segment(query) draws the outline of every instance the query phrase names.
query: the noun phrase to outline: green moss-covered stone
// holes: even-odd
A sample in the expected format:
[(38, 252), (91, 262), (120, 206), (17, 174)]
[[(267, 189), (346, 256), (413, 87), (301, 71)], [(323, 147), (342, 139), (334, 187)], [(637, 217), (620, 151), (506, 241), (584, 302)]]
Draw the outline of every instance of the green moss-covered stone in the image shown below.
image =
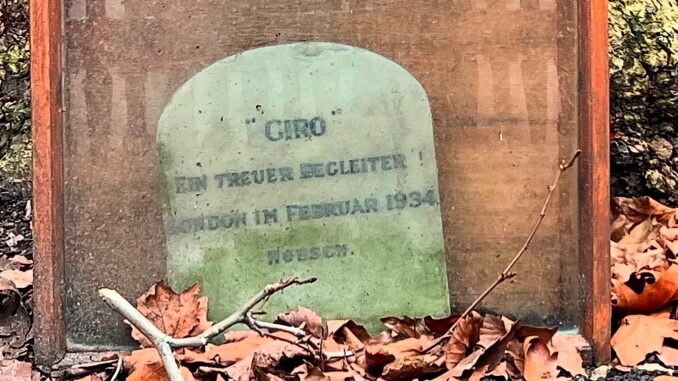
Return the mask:
[(376, 324), (382, 315), (444, 313), (449, 309), (430, 106), (424, 89), (412, 75), (394, 62), (363, 49), (328, 43), (300, 43), (260, 48), (225, 58), (201, 71), (180, 88), (162, 113), (157, 136), (163, 173), (169, 280), (179, 288), (199, 280), (210, 299), (211, 314), (217, 318), (233, 311), (266, 284), (291, 276), (319, 276), (317, 284), (288, 290), (272, 299), (265, 308), (270, 312), (286, 310), (303, 304), (331, 318), (354, 317)]

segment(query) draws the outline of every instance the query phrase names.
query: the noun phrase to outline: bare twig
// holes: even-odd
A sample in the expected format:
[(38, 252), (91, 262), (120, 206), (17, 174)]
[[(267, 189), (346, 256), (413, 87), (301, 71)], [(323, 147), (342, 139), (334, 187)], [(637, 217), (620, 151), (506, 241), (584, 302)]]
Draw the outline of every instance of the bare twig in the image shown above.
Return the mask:
[(581, 154), (581, 150), (577, 150), (569, 161), (564, 161), (560, 163), (558, 171), (552, 184), (547, 187), (548, 192), (542, 207), (538, 218), (524, 244), (494, 282), (480, 295), (468, 307), (459, 317), (446, 333), (432, 342), (432, 343), (423, 350), (427, 352), (439, 345), (448, 341), (454, 331), (462, 320), (466, 317), (499, 285), (505, 281), (517, 275), (511, 271), (520, 258), (524, 255), (543, 221), (545, 217), (547, 209), (563, 172), (574, 165), (575, 161)]
[(293, 285), (302, 285), (317, 281), (315, 277), (303, 279), (295, 277), (272, 284), (265, 287), (236, 312), (212, 326), (199, 335), (185, 338), (174, 338), (162, 332), (150, 321), (116, 291), (109, 289), (100, 289), (99, 294), (106, 304), (125, 318), (148, 338), (158, 351), (164, 367), (171, 381), (183, 381), (177, 364), (172, 351), (173, 348), (196, 347), (205, 345), (214, 337), (220, 334), (235, 324), (245, 324), (258, 331), (266, 329), (283, 330), (297, 336), (305, 333), (301, 330), (269, 323), (259, 322), (251, 317), (250, 312), (257, 305), (275, 293)]
[(118, 356), (118, 359), (116, 367), (114, 372), (110, 380), (108, 381), (116, 381), (117, 378), (122, 368), (122, 356)]
[(307, 336), (307, 333), (303, 330), (299, 328), (290, 326), (272, 323), (265, 322), (254, 319), (251, 314), (247, 314), (245, 323), (254, 330), (261, 329), (272, 331), (280, 331), (289, 333), (297, 337), (302, 338)]

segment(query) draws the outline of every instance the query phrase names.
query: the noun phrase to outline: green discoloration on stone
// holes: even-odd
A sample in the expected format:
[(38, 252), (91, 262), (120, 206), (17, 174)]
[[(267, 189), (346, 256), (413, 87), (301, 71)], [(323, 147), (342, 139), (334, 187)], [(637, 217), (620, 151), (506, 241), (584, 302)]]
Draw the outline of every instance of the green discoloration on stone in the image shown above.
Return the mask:
[[(443, 252), (433, 236), (425, 240), (401, 240), (409, 229), (392, 221), (391, 216), (382, 216), (373, 221), (380, 228), (370, 230), (369, 235), (356, 233), (349, 224), (328, 231), (319, 227), (305, 226), (262, 232), (242, 232), (233, 237), (234, 245), (242, 253), (259, 253), (261, 247), (284, 247), (288, 248), (333, 246), (337, 242), (350, 242), (347, 254), (326, 258), (298, 260), (298, 256), (286, 264), (281, 257), (279, 265), (269, 266), (267, 255), (253, 257), (239, 256), (226, 242), (214, 249), (204, 248), (204, 260), (177, 279), (177, 286), (183, 289), (197, 280), (201, 283), (206, 294), (220, 296), (210, 300), (210, 315), (214, 319), (225, 316), (251, 297), (253, 292), (263, 285), (291, 276), (316, 276), (320, 279), (315, 284), (285, 291), (283, 297), (270, 298), (265, 310), (273, 316), (277, 313), (293, 309), (298, 305), (311, 306), (324, 316), (339, 318), (353, 318), (359, 315), (375, 331), (379, 326), (379, 318), (395, 312), (394, 298), (399, 301), (396, 307), (413, 315), (423, 315), (440, 311), (441, 302), (448, 298), (445, 288), (439, 287), (446, 282), (446, 269), (438, 264)], [(225, 283), (233, 283), (238, 285), (228, 290), (223, 288)], [(241, 272), (233, 273), (232, 268), (238, 268)], [(422, 295), (413, 299), (410, 295)], [(410, 272), (418, 277), (407, 276)], [(402, 291), (403, 298), (397, 298)]]
[(304, 304), (330, 318), (357, 317), (375, 328), (380, 316), (397, 313), (414, 315), (446, 313), (449, 309), (430, 109), (424, 89), (408, 72), (393, 62), (364, 50), (335, 44), (303, 43), (257, 49), (223, 59), (200, 72), (179, 89), (163, 113), (157, 135), (164, 180), (169, 280), (179, 288), (199, 280), (210, 299), (210, 312), (215, 319), (230, 313), (265, 285), (290, 276), (318, 276), (318, 283), (288, 291), (270, 300), (265, 309), (272, 314)]

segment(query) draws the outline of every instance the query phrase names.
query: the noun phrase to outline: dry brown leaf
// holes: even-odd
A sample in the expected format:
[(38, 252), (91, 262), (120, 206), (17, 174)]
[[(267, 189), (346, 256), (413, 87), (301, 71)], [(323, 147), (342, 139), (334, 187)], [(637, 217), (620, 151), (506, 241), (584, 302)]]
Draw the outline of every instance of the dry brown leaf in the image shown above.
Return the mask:
[(629, 245), (638, 244), (642, 244), (647, 241), (655, 238), (659, 237), (660, 224), (651, 219), (647, 219), (633, 227), (628, 234), (618, 241), (618, 243), (623, 244)]
[(323, 372), (319, 367), (313, 367), (305, 373), (300, 375), (300, 381), (338, 381), (353, 380), (356, 376), (355, 372), (349, 371), (327, 371)]
[(501, 339), (507, 332), (509, 327), (507, 327), (507, 319), (501, 316), (487, 314), (484, 318), (479, 331), (479, 336), (478, 345), (485, 349), (487, 349)]
[(654, 378), (653, 381), (678, 381), (678, 377), (674, 376), (664, 375), (659, 375)]
[(330, 351), (341, 350), (347, 348), (353, 351), (361, 350), (371, 339), (371, 336), (365, 328), (351, 320), (332, 320), (327, 321), (328, 337), (324, 344)]
[[(129, 375), (126, 380), (129, 381), (170, 381), (163, 366), (157, 351), (155, 348), (146, 348), (139, 350), (133, 351), (130, 355), (124, 358), (123, 361), (125, 368), (129, 370)], [(181, 366), (180, 370), (184, 381), (195, 381), (194, 377), (187, 368)]]
[(525, 356), (523, 376), (526, 381), (535, 381), (556, 379), (558, 375), (557, 362), (557, 356), (551, 353), (548, 347), (547, 343), (543, 342), (539, 337), (533, 336), (525, 339), (523, 345)]
[(33, 270), (31, 269), (23, 271), (10, 269), (0, 272), (0, 277), (13, 282), (17, 289), (24, 289), (32, 285), (33, 279)]
[(409, 356), (397, 358), (395, 361), (390, 363), (385, 366), (381, 375), (381, 378), (388, 381), (405, 380), (411, 380), (434, 373), (441, 369), (433, 364), (436, 358), (436, 357), (428, 355), (418, 355), (416, 356)]
[[(164, 281), (154, 285), (145, 293), (137, 299), (137, 309), (163, 332), (176, 338), (181, 338), (199, 334), (211, 325), (206, 316), (207, 304), (207, 297), (199, 297), (200, 286), (195, 284), (181, 293), (175, 293)], [(152, 346), (151, 342), (138, 330), (132, 325), (132, 337), (140, 343), (143, 348)]]
[(389, 329), (386, 331), (390, 337), (395, 339), (416, 338), (425, 337), (431, 339), (432, 334), (423, 318), (413, 318), (406, 316), (402, 317), (388, 316), (380, 319), (382, 323)]
[[(471, 354), (462, 359), (453, 369), (452, 376), (456, 378), (461, 378), (475, 367), (482, 358), (489, 369), (493, 369), (496, 364), (490, 365), (495, 357), (503, 355), (505, 346), (507, 345), (509, 338), (509, 333), (512, 337), (513, 322), (506, 318), (501, 316), (493, 315), (488, 314), (484, 316), (482, 324), (479, 330), (479, 337), (474, 350)], [(501, 345), (496, 349), (498, 343), (503, 340), (507, 341)]]
[(583, 360), (579, 348), (583, 345), (581, 336), (555, 333), (551, 339), (551, 344), (557, 356), (557, 366), (571, 374), (573, 376), (582, 375), (586, 375), (585, 369), (583, 367)]
[(395, 356), (387, 351), (382, 344), (377, 344), (375, 345), (370, 345), (365, 348), (364, 365), (362, 363), (362, 359), (357, 361), (368, 373), (376, 375), (381, 374), (385, 366), (395, 360)]
[(243, 381), (247, 381), (251, 380), (254, 375), (252, 368), (253, 354), (233, 365), (226, 368), (225, 371), (228, 375), (228, 380)]
[(624, 215), (630, 220), (637, 223), (647, 219), (650, 217), (654, 217), (661, 222), (666, 222), (674, 215), (677, 210), (664, 205), (649, 197), (643, 197), (630, 198), (624, 197), (615, 197), (613, 200), (613, 213), (619, 215)]
[(23, 266), (28, 266), (33, 264), (33, 260), (27, 258), (26, 256), (22, 255), (17, 255), (10, 258), (8, 259), (11, 261), (19, 264)]
[[(274, 338), (259, 335), (258, 333), (251, 331), (244, 331), (242, 332), (232, 331), (225, 334), (226, 342), (225, 344), (216, 345), (208, 344), (205, 348), (204, 352), (200, 353), (191, 351), (185, 351), (184, 354), (177, 356), (182, 363), (202, 363), (228, 366), (238, 362), (252, 355), (262, 346), (275, 340)], [(287, 340), (297, 340), (292, 334), (281, 332), (277, 332), (272, 334), (273, 337), (281, 338)]]
[(31, 368), (31, 363), (15, 360), (0, 360), (0, 381), (30, 381), (32, 369)]
[(444, 373), (431, 380), (432, 381), (456, 381), (460, 379), (458, 378), (457, 378), (452, 374), (455, 373), (451, 370), (449, 370)]
[(512, 374), (510, 375), (514, 378), (522, 377), (522, 375), (524, 368), (524, 359), (523, 346), (519, 341), (514, 339), (509, 341), (506, 346), (506, 351), (507, 371)]
[(486, 369), (482, 367), (475, 370), (473, 372), (469, 378), (469, 381), (480, 381), (486, 377), (491, 377), (493, 380), (502, 378), (501, 379), (509, 380), (512, 378), (509, 374), (507, 363), (503, 361), (497, 366), (491, 370)]
[(678, 228), (670, 228), (665, 226), (661, 226), (660, 231), (661, 237), (670, 241), (674, 241), (678, 240)]
[[(168, 381), (170, 380), (162, 364), (155, 363), (157, 364), (144, 364), (130, 373), (126, 379), (126, 381)], [(189, 369), (180, 366), (180, 373), (184, 381), (196, 381)]]
[(423, 348), (423, 340), (414, 338), (406, 339), (386, 344), (370, 344), (365, 348), (364, 367), (369, 373), (376, 374), (381, 374), (382, 368), (396, 360), (409, 357), (415, 357), (420, 355)]
[(664, 365), (670, 366), (674, 366), (672, 367), (678, 366), (678, 349), (665, 345), (659, 352), (657, 356)]
[(431, 332), (435, 335), (442, 335), (446, 333), (458, 319), (460, 316), (460, 314), (453, 314), (446, 317), (438, 318), (430, 316), (426, 316), (424, 319), (424, 322), (429, 330)]
[[(645, 313), (655, 311), (670, 302), (678, 298), (678, 265), (671, 265), (658, 271), (652, 270), (642, 271), (625, 283), (612, 279), (613, 290), (615, 297), (613, 301), (613, 305), (619, 312), (630, 313), (636, 312)], [(643, 290), (639, 293), (634, 290)]]
[[(480, 337), (477, 345), (478, 349), (458, 364), (454, 369), (454, 373), (455, 377), (462, 377), (472, 369), (477, 368), (481, 368), (485, 369), (489, 372), (495, 369), (505, 357), (506, 351), (511, 341), (515, 340), (516, 334), (516, 330), (521, 328), (520, 322), (515, 322), (503, 316), (486, 315), (483, 321), (483, 325), (480, 330)], [(521, 334), (534, 330), (542, 334), (544, 333), (536, 327), (524, 326)]]
[(109, 379), (108, 375), (104, 372), (100, 372), (102, 373), (97, 373), (89, 375), (86, 376), (81, 378), (75, 379), (75, 381), (105, 381)]
[(297, 310), (286, 313), (279, 314), (276, 321), (287, 324), (291, 326), (300, 328), (304, 330), (308, 333), (317, 338), (326, 338), (327, 334), (327, 329), (321, 317), (315, 312), (307, 308), (300, 306)]
[(445, 363), (448, 369), (452, 369), (471, 352), (474, 346), (479, 341), (480, 329), (483, 323), (483, 317), (478, 313), (473, 311), (459, 322), (452, 334), (445, 348)]
[(252, 366), (258, 369), (266, 372), (273, 371), (279, 366), (282, 361), (297, 358), (301, 360), (309, 357), (309, 353), (300, 347), (283, 341), (275, 340), (263, 345), (257, 349), (253, 355)]
[[(611, 344), (621, 364), (627, 366), (634, 366), (644, 361), (649, 354), (662, 352), (664, 345), (665, 338), (670, 338), (674, 340), (678, 340), (678, 320), (673, 320), (664, 314), (645, 316), (643, 315), (633, 315), (625, 317), (617, 330), (611, 340)], [(669, 366), (676, 366), (677, 364), (667, 364)]]

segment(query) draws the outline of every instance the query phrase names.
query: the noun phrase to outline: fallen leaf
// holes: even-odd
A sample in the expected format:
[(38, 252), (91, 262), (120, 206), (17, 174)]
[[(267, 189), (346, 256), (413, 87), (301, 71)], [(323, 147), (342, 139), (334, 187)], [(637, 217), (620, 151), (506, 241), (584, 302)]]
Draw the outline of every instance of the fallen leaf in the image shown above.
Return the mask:
[(449, 331), (453, 324), (457, 321), (461, 314), (453, 314), (448, 316), (440, 318), (433, 317), (431, 316), (427, 316), (424, 318), (424, 322), (429, 330), (431, 332), (436, 335), (442, 335)]
[(327, 338), (327, 329), (321, 317), (315, 312), (307, 308), (299, 306), (297, 310), (286, 313), (279, 314), (276, 320), (279, 324), (281, 322), (291, 326), (300, 328), (317, 338)]
[[(208, 344), (203, 352), (186, 351), (182, 354), (177, 356), (180, 361), (187, 364), (194, 363), (201, 363), (228, 366), (238, 362), (254, 354), (262, 346), (276, 340), (273, 338), (259, 335), (258, 333), (252, 331), (236, 332), (238, 331), (227, 332), (225, 336), (227, 342), (223, 344), (217, 345)], [(288, 340), (295, 340), (296, 338), (291, 334), (283, 332), (275, 332), (272, 336)]]
[(586, 375), (585, 369), (583, 367), (583, 360), (580, 351), (580, 347), (588, 343), (582, 343), (583, 339), (579, 336), (575, 335), (570, 335), (559, 333), (555, 333), (551, 339), (551, 343), (557, 355), (557, 366), (571, 374), (573, 376), (582, 375), (582, 376)]
[(388, 316), (380, 319), (383, 324), (387, 327), (388, 336), (394, 339), (418, 338), (431, 336), (431, 332), (423, 319), (404, 316), (405, 317)]
[(299, 346), (282, 341), (274, 340), (263, 345), (254, 352), (252, 365), (264, 370), (273, 370), (284, 360), (288, 360), (297, 358), (301, 360), (309, 357), (309, 353)]
[[(129, 374), (125, 381), (169, 381), (166, 371), (155, 348), (147, 348), (134, 351), (128, 356), (123, 359), (124, 367), (129, 370)], [(184, 367), (179, 367), (184, 381), (195, 381), (194, 377), (188, 369)]]
[[(179, 294), (175, 292), (162, 281), (152, 286), (147, 292), (137, 299), (137, 309), (163, 332), (176, 338), (188, 337), (202, 332), (212, 324), (206, 318), (207, 303), (206, 297), (199, 297), (200, 287), (196, 284)], [(140, 343), (143, 348), (152, 346), (151, 342), (137, 329), (132, 324), (132, 337)]]
[(648, 270), (637, 273), (625, 283), (623, 283), (615, 279), (611, 279), (615, 298), (613, 304), (614, 308), (619, 311), (625, 313), (635, 313), (640, 312), (645, 313), (655, 311), (670, 302), (678, 298), (678, 265), (671, 265), (658, 271), (654, 270)]
[(33, 260), (29, 259), (26, 257), (22, 255), (17, 255), (10, 258), (8, 259), (11, 261), (19, 264), (23, 266), (28, 266), (33, 264)]
[(23, 271), (19, 270), (7, 270), (0, 272), (0, 277), (13, 282), (17, 289), (23, 289), (28, 287), (32, 285), (33, 279), (33, 269)]
[[(611, 344), (621, 364), (625, 366), (634, 366), (644, 361), (649, 354), (661, 352), (664, 346), (664, 342), (666, 338), (678, 340), (678, 320), (673, 320), (663, 315), (645, 316), (647, 315), (631, 315), (624, 318), (620, 326), (611, 339)], [(677, 364), (665, 364), (671, 366), (676, 366)]]
[(484, 378), (489, 378), (494, 380), (499, 379), (511, 380), (508, 369), (507, 362), (503, 361), (493, 369), (486, 369), (485, 367), (481, 367), (477, 369), (475, 369), (469, 378), (469, 381), (480, 381)]
[(557, 356), (551, 353), (546, 343), (536, 336), (526, 338), (523, 344), (525, 357), (523, 376), (526, 381), (536, 381), (548, 379), (556, 379), (558, 375), (557, 362)]
[(330, 351), (335, 351), (347, 349), (354, 351), (362, 350), (366, 344), (371, 340), (371, 336), (365, 328), (351, 320), (331, 320), (327, 322), (328, 338), (324, 343), (324, 348), (326, 347)]
[(483, 323), (483, 317), (478, 313), (474, 311), (461, 320), (453, 331), (444, 351), (445, 355), (445, 363), (448, 369), (452, 369), (463, 359), (472, 352), (474, 345), (479, 341), (480, 329)]
[[(503, 356), (505, 348), (513, 334), (512, 330), (513, 326), (513, 322), (501, 316), (488, 314), (484, 316), (482, 324), (479, 330), (479, 337), (473, 352), (464, 358), (452, 368), (452, 376), (456, 378), (461, 378), (475, 367), (482, 358), (484, 362), (480, 366), (487, 365), (488, 370), (494, 368), (494, 359)], [(505, 342), (497, 348), (497, 346), (503, 339)], [(498, 365), (499, 360), (495, 361)]]
[(454, 368), (458, 377), (462, 377), (466, 373), (475, 368), (482, 368), (489, 372), (495, 369), (505, 357), (507, 349), (515, 339), (517, 330), (523, 329), (519, 333), (524, 334), (528, 332), (535, 331), (542, 335), (550, 329), (546, 328), (537, 329), (537, 327), (523, 325), (519, 322), (515, 322), (503, 316), (490, 315), (486, 315), (480, 330), (479, 340), (477, 345), (478, 349), (462, 361)]
[(420, 355), (423, 348), (423, 340), (414, 338), (405, 339), (386, 344), (374, 344), (368, 345), (365, 349), (365, 368), (369, 373), (378, 374), (382, 372), (382, 368), (396, 360), (409, 357), (415, 357)]
[(319, 367), (314, 367), (311, 369), (301, 377), (300, 376), (300, 381), (337, 381), (354, 380), (356, 375), (355, 372), (347, 371), (327, 371), (323, 372)]
[(434, 365), (435, 356), (426, 355), (418, 355), (416, 356), (406, 356), (398, 358), (385, 366), (381, 375), (381, 378), (388, 381), (405, 380), (410, 380), (422, 377), (439, 371), (441, 369)]
[(676, 209), (664, 205), (647, 196), (643, 197), (628, 198), (626, 197), (615, 197), (613, 200), (613, 214), (623, 215), (630, 220), (634, 222), (640, 222), (654, 216), (658, 221), (663, 222), (668, 221), (674, 213), (675, 215)]
[(31, 363), (15, 360), (0, 360), (0, 381), (31, 381)]
[(75, 381), (105, 381), (109, 378), (104, 371), (99, 373), (92, 374), (81, 378), (76, 379)]
[(662, 375), (654, 377), (653, 381), (678, 381), (678, 377), (665, 375)]

